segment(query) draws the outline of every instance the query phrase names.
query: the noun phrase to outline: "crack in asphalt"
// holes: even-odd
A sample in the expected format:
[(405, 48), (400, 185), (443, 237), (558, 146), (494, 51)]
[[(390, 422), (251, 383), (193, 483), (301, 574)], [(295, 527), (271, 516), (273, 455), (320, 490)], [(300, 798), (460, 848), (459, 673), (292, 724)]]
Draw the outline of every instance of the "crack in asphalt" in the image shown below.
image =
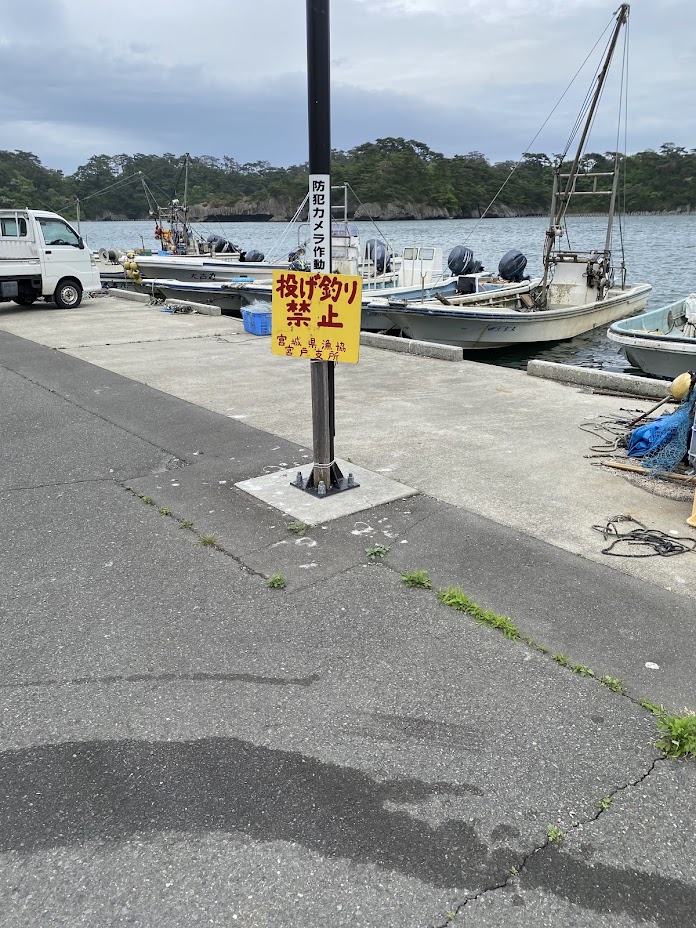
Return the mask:
[[(44, 483), (36, 485), (20, 486), (13, 486), (0, 488), (0, 495), (8, 492), (30, 491), (38, 489), (68, 487), (91, 483), (112, 483), (118, 486), (122, 486), (123, 480), (139, 480), (161, 472), (157, 470), (149, 470), (143, 473), (133, 474), (126, 478), (116, 478), (112, 475), (108, 476), (69, 480), (53, 483)], [(173, 460), (178, 461), (179, 459), (174, 456)]]
[[(269, 578), (267, 575), (251, 567), (239, 556), (234, 554), (216, 541), (205, 546), (210, 550), (214, 550), (233, 561), (244, 571), (265, 580)], [(185, 528), (200, 540), (203, 536), (192, 526), (184, 526), (182, 522), (187, 521), (182, 517), (178, 517), (174, 515), (167, 515), (160, 513), (155, 500), (152, 504), (144, 504), (153, 510), (163, 518), (171, 519), (178, 524), (180, 528)], [(131, 487), (122, 482), (117, 482), (117, 485), (121, 487), (125, 492), (142, 501), (143, 495), (140, 494)]]
[[(504, 881), (500, 881), (487, 886), (473, 894), (466, 896), (446, 918), (444, 922), (436, 924), (431, 928), (451, 928), (455, 920), (467, 905), (478, 900), (483, 897), (506, 888), (525, 871), (528, 862), (551, 847), (559, 845), (548, 837), (544, 841), (527, 852), (515, 866), (517, 870), (516, 874), (510, 873)], [(670, 757), (656, 756), (646, 771), (631, 781), (616, 787), (605, 795), (613, 799), (617, 795), (643, 783), (655, 770), (659, 763), (669, 761)], [(574, 822), (566, 829), (564, 837), (577, 829), (595, 823), (611, 806), (605, 808), (598, 806), (595, 814)]]

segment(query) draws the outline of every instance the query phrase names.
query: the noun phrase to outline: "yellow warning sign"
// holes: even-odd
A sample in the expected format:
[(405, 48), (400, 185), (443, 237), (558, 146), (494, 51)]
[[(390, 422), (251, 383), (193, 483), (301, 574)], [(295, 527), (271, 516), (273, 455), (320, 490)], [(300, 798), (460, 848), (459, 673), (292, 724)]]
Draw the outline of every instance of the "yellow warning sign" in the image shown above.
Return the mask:
[(357, 363), (359, 359), (360, 329), (362, 298), (362, 279), (357, 276), (294, 271), (273, 271), (272, 323), (272, 350), (274, 354), (318, 360), (351, 363)]

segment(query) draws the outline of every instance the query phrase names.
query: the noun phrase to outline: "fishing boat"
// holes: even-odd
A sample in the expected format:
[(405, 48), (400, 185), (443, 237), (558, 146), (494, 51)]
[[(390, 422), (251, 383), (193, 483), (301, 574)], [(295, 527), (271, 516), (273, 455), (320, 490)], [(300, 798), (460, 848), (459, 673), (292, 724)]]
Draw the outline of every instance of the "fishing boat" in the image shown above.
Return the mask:
[[(628, 285), (622, 237), (620, 262), (615, 264), (612, 257), (612, 235), (619, 181), (620, 153), (616, 152), (612, 171), (603, 172), (581, 169), (581, 163), (614, 52), (622, 29), (625, 39), (630, 5), (623, 3), (617, 11), (611, 35), (595, 81), (576, 126), (582, 129), (575, 155), (566, 174), (563, 169), (570, 142), (555, 168), (549, 224), (543, 250), (543, 273), (539, 281), (523, 282), (519, 274), (517, 292), (507, 289), (495, 294), (467, 294), (446, 302), (434, 300), (389, 302), (378, 307), (406, 336), (416, 339), (455, 345), (467, 349), (489, 349), (525, 343), (550, 342), (567, 339), (639, 312), (644, 309), (652, 287), (648, 283)], [(566, 219), (571, 198), (582, 195), (608, 197), (607, 229), (603, 247), (581, 250), (561, 247), (561, 239), (567, 236)], [(517, 252), (519, 264), (527, 260)]]
[(686, 298), (628, 319), (616, 322), (610, 326), (607, 335), (611, 341), (621, 346), (629, 362), (635, 367), (653, 376), (673, 379), (686, 371), (696, 371), (696, 293)]
[[(390, 328), (392, 323), (380, 313), (367, 307), (375, 295), (387, 293), (404, 298), (455, 294), (460, 278), (453, 275), (442, 275), (442, 249), (434, 247), (413, 245), (405, 248), (400, 256), (387, 256), (382, 242), (369, 239), (359, 253), (357, 228), (351, 223), (334, 223), (332, 234), (332, 260), (334, 272), (363, 277), (363, 308), (361, 326), (364, 330), (378, 331)], [(156, 279), (142, 282), (148, 289), (169, 299), (188, 300), (218, 306), (226, 314), (239, 314), (243, 306), (255, 303), (272, 303), (273, 283), (255, 280), (250, 276), (240, 276), (228, 280), (203, 282), (168, 279)]]

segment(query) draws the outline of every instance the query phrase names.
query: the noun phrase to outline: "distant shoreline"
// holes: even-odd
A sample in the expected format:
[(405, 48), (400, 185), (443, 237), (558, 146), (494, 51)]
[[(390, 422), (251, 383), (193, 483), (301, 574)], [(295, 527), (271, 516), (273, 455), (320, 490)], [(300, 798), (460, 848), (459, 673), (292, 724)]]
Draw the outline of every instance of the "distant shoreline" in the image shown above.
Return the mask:
[[(383, 219), (375, 216), (373, 220), (365, 218), (356, 219), (350, 218), (350, 222), (409, 222), (420, 223), (426, 221), (446, 222), (451, 221), (480, 221), (530, 219), (547, 219), (547, 215), (535, 213), (506, 216), (479, 217), (440, 217), (392, 219)], [(284, 219), (263, 219), (240, 216), (238, 217), (217, 217), (191, 220), (195, 225), (214, 224), (275, 224), (291, 221)], [(685, 209), (683, 210), (637, 211), (625, 213), (626, 217), (649, 216), (696, 216), (696, 210)], [(152, 221), (152, 217), (145, 217), (140, 219), (116, 219), (112, 218), (92, 219), (83, 219), (82, 222), (99, 222), (108, 223), (143, 222)], [(606, 213), (573, 213), (570, 218), (605, 217)]]

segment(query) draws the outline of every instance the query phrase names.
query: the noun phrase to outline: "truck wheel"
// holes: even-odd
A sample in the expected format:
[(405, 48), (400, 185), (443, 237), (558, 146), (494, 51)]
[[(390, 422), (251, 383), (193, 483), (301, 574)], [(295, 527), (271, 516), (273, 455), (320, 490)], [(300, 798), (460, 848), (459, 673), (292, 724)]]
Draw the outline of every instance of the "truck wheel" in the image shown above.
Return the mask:
[(56, 305), (61, 308), (75, 308), (80, 305), (82, 298), (82, 288), (77, 281), (68, 279), (60, 282), (57, 287), (53, 296), (53, 300)]
[(31, 306), (36, 300), (39, 294), (33, 293), (31, 294), (23, 294), (13, 299), (13, 301), (17, 304), (21, 306)]

